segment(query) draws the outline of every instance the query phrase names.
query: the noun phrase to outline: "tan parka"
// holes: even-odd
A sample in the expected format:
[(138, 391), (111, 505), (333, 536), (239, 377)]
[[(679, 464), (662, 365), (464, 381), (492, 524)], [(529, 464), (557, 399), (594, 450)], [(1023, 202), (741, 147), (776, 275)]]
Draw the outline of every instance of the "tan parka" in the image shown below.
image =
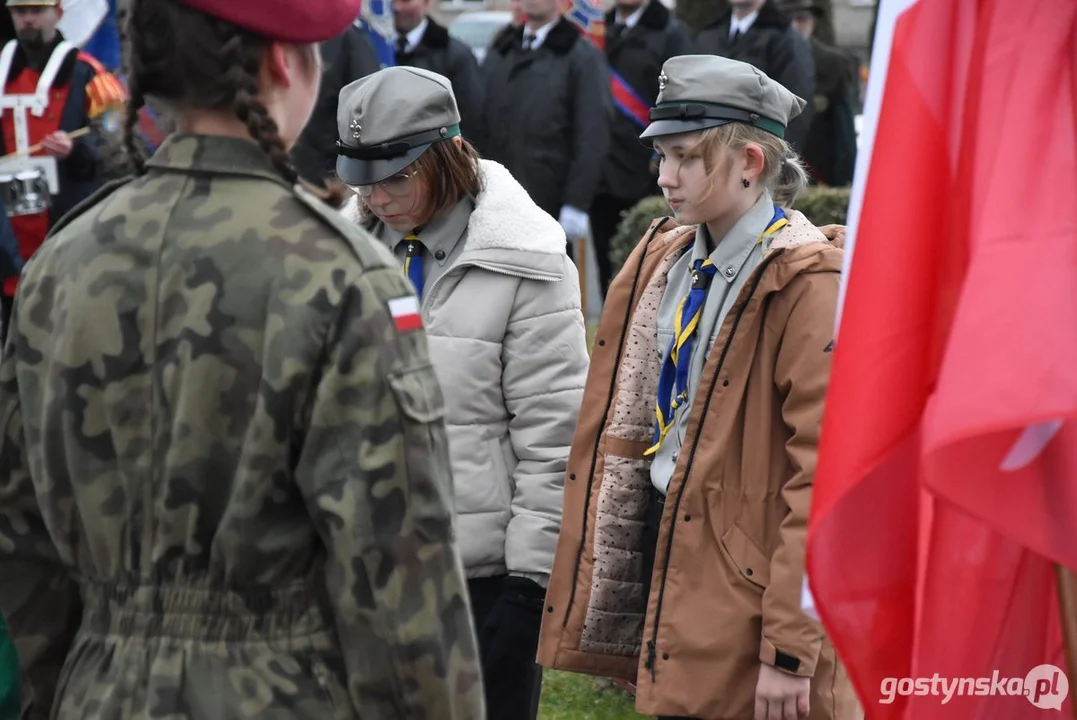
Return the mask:
[(540, 643), (539, 662), (546, 667), (624, 679), (637, 684), (637, 710), (642, 713), (710, 719), (753, 718), (755, 689), (761, 661), (812, 679), (811, 720), (861, 717), (851, 685), (820, 625), (801, 611), (805, 540), (824, 401), (830, 371), (833, 330), (842, 259), (842, 227), (814, 228), (801, 213), (787, 210), (791, 224), (775, 235), (724, 322), (702, 371), (678, 464), (668, 488), (649, 596), (644, 596), (641, 540), (650, 489), (649, 462), (642, 453), (651, 444), (661, 353), (657, 340), (657, 316), (669, 269), (694, 238), (695, 230), (665, 218), (654, 223), (610, 288), (597, 335), (580, 418), (567, 469), (563, 520)]

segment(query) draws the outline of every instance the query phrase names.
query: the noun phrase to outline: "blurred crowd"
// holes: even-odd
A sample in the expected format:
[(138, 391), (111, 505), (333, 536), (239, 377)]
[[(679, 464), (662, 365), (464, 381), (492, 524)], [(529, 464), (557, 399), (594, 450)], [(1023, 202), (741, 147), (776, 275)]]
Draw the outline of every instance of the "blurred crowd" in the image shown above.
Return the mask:
[[(647, 123), (647, 111), (659, 93), (661, 65), (671, 57), (690, 54), (713, 54), (750, 63), (808, 102), (804, 113), (792, 123), (786, 138), (805, 160), (814, 183), (833, 187), (851, 184), (857, 145), (855, 119), (860, 107), (860, 61), (854, 54), (821, 41), (814, 33), (826, 9), (818, 0), (731, 0), (728, 11), (696, 35), (661, 0), (621, 0), (605, 15), (605, 37), (598, 43), (587, 42), (577, 26), (563, 15), (564, 0), (517, 0), (512, 4), (515, 21), (496, 34), (480, 63), (472, 49), (431, 16), (432, 0), (393, 0), (396, 64), (428, 69), (450, 78), (460, 107), (463, 135), (486, 157), (505, 165), (545, 211), (559, 219), (570, 238), (591, 235), (602, 293), (611, 280), (610, 242), (624, 213), (642, 199), (656, 193), (657, 170), (652, 150), (637, 138)], [(327, 64), (316, 112), (293, 152), (298, 169), (306, 179), (320, 184), (332, 177), (336, 154), (334, 133), (339, 89), (381, 68), (368, 34), (358, 25), (321, 46)]]

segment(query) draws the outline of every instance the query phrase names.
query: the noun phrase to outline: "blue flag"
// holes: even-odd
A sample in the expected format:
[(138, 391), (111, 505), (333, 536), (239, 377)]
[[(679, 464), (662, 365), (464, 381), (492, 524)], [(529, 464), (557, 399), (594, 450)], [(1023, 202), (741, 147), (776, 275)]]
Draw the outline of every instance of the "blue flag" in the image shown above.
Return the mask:
[(393, 39), (395, 31), (391, 0), (366, 0), (363, 4), (360, 15), (356, 22), (367, 34), (374, 48), (381, 67), (395, 66), (396, 62)]

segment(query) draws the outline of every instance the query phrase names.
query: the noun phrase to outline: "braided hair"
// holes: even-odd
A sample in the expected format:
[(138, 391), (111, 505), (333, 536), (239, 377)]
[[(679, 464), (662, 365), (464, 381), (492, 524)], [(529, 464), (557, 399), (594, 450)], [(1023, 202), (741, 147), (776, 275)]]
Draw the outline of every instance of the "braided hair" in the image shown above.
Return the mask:
[[(126, 53), (129, 98), (124, 126), (124, 147), (137, 174), (144, 172), (144, 157), (135, 133), (139, 112), (145, 105), (147, 96), (158, 98), (170, 107), (206, 110), (231, 110), (246, 126), (251, 137), (269, 157), (278, 173), (290, 184), (301, 183), (328, 203), (338, 207), (343, 203), (344, 195), (339, 184), (323, 191), (301, 180), (275, 122), (258, 96), (261, 61), (272, 43), (266, 38), (188, 7), (175, 0), (130, 0), (122, 11)], [(313, 64), (317, 63), (318, 46), (313, 44), (299, 47), (303, 57)]]

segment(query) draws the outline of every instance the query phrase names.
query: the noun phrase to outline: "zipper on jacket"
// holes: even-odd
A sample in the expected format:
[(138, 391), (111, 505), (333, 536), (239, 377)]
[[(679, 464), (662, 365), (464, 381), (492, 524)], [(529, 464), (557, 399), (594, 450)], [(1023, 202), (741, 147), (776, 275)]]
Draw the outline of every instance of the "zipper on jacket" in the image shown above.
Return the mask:
[(708, 409), (726, 358), (741, 320), (749, 305), (767, 268), (778, 257), (782, 255), (783, 251), (778, 251), (763, 260), (753, 280), (748, 294), (734, 318), (729, 335), (723, 347), (716, 367), (711, 379), (701, 412), (700, 419), (688, 455), (683, 479), (674, 502), (670, 531), (667, 538), (666, 549), (652, 630), (652, 636), (648, 643), (651, 662), (651, 680), (655, 682), (655, 657), (659, 623), (663, 607), (665, 586), (669, 565), (674, 533), (676, 529), (680, 503), (689, 478)]
[(658, 232), (669, 219), (668, 215), (660, 221), (646, 238), (640, 264), (637, 269), (634, 277), (629, 301), (626, 306), (624, 320), (621, 324), (621, 330), (618, 340), (617, 350), (606, 401), (594, 446), (587, 481), (587, 489), (582, 517), (582, 525), (579, 545), (577, 550), (570, 593), (561, 627), (566, 627), (575, 600), (577, 583), (575, 580), (578, 576), (586, 543), (587, 521), (602, 432), (609, 418), (609, 414), (616, 391), (616, 375), (623, 355), (628, 326), (635, 308), (634, 300), (636, 299), (643, 268), (643, 260), (646, 256), (649, 246)]

